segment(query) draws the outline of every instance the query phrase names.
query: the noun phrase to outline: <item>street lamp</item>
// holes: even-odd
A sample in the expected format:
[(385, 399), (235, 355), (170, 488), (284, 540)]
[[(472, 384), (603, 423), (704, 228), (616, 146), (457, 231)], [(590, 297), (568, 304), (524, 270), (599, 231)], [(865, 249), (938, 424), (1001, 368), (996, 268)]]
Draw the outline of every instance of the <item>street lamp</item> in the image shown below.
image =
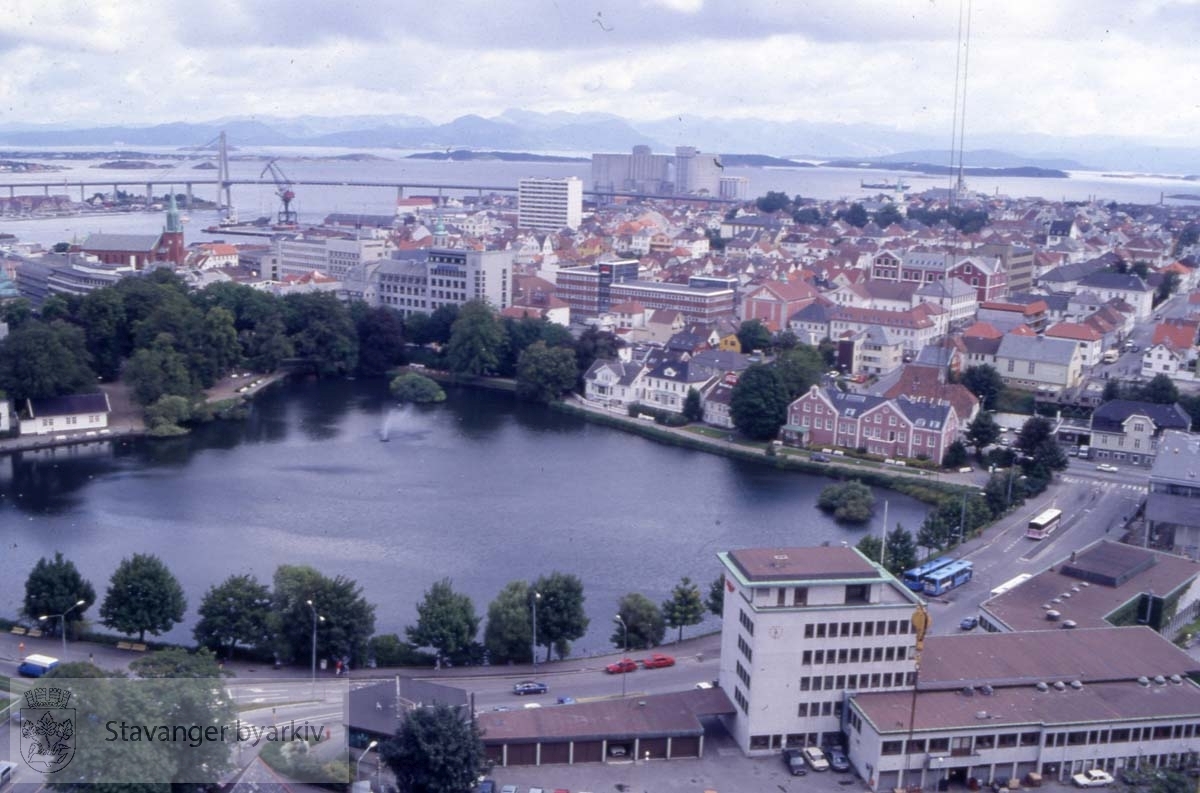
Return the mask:
[(378, 745), (378, 740), (372, 740), (362, 752), (356, 762), (356, 774), (355, 781), (358, 781), (360, 777), (360, 767), (363, 760), (370, 751)]
[(533, 674), (536, 675), (537, 663), (537, 604), (541, 597), (540, 592), (534, 591), (531, 601), (532, 605), (532, 664)]
[[(623, 654), (628, 654), (628, 629), (626, 621), (619, 615), (614, 616), (614, 621), (618, 622), (622, 626), (624, 633), (623, 650)], [(623, 671), (621, 675), (622, 685), (622, 698), (626, 697), (626, 680), (628, 672)]]
[(318, 615), (312, 600), (305, 601), (312, 614), (313, 619), (311, 643), (311, 671), (312, 681), (315, 685), (316, 669), (316, 659), (317, 633), (318, 621), (323, 622), (325, 617)]
[(60, 625), (62, 644), (62, 655), (65, 662), (66, 656), (66, 641), (65, 618), (73, 611), (87, 602), (81, 598), (65, 611), (63, 613), (55, 615), (43, 615), (38, 617), (39, 622), (47, 620), (56, 617), (60, 620)]

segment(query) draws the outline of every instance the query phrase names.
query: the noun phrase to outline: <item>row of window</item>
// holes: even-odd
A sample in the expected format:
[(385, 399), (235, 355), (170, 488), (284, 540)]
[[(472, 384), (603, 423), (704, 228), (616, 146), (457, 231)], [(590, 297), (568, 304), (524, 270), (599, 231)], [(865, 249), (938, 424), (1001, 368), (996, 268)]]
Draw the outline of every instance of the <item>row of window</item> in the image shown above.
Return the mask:
[(738, 639), (738, 645), (739, 649), (748, 661), (752, 662), (752, 649), (743, 637), (739, 636)]
[(802, 652), (801, 665), (847, 664), (873, 662), (887, 662), (907, 660), (916, 650), (912, 647), (890, 645), (875, 647), (806, 650)]
[(1100, 744), (1193, 738), (1200, 736), (1200, 723), (1187, 723), (1166, 725), (1063, 732), (1046, 734), (1044, 745), (1048, 747), (1059, 746), (1074, 746)]
[[(923, 739), (884, 741), (881, 746), (881, 753), (885, 755), (940, 753), (959, 755), (970, 754), (985, 750), (1035, 746), (1056, 747), (1095, 745), (1114, 743), (1137, 743), (1154, 740), (1176, 740), (1200, 737), (1200, 723), (1182, 724), (1050, 733), (1043, 735), (1037, 731)], [(853, 711), (847, 721), (857, 731), (861, 731), (861, 719)]]
[(736, 663), (736, 674), (748, 690), (750, 689), (751, 685), (750, 674), (743, 666), (740, 661)]
[(810, 717), (831, 716), (835, 716), (840, 719), (843, 707), (843, 701), (840, 699), (821, 702), (799, 702), (797, 716), (801, 718)]
[(900, 620), (890, 620), (819, 623), (810, 623), (805, 626), (804, 639), (894, 635), (903, 635), (911, 633), (911, 622), (905, 619)]
[(817, 691), (826, 690), (849, 691), (899, 687), (915, 685), (916, 672), (902, 672), (868, 673), (858, 674), (803, 677), (799, 679), (799, 691)]

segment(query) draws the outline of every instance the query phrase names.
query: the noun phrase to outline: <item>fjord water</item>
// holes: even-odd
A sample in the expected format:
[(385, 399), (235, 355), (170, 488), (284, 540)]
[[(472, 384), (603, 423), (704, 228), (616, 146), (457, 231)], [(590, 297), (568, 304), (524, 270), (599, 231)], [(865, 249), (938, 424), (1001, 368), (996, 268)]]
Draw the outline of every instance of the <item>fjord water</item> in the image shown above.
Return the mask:
[[(868, 529), (842, 527), (814, 508), (818, 492), (831, 481), (668, 446), (540, 407), (516, 403), (509, 394), (453, 389), (443, 405), (399, 408), (388, 398), (384, 382), (292, 380), (259, 397), (246, 421), (209, 424), (184, 439), (104, 443), (0, 458), (0, 543), (5, 572), (0, 578), (0, 616), (17, 617), (26, 577), (38, 559), (62, 551), (94, 585), (100, 598), (119, 560), (137, 552), (158, 554), (181, 581), (189, 601), (185, 620), (167, 638), (187, 643), (204, 591), (233, 573), (251, 573), (268, 582), (278, 564), (310, 564), (326, 574), (353, 577), (376, 608), (379, 632), (400, 632), (415, 620), (415, 607), (431, 584), (445, 576), (472, 598), (480, 616), (506, 582), (563, 570), (583, 579), (591, 630), (574, 646), (577, 653), (607, 652), (618, 598), (635, 590), (660, 603), (684, 574), (706, 587), (720, 573), (716, 552), (738, 547), (857, 542)], [(898, 494), (879, 491), (889, 502), (889, 522), (916, 530), (928, 507)], [(881, 515), (869, 530), (880, 532)]]

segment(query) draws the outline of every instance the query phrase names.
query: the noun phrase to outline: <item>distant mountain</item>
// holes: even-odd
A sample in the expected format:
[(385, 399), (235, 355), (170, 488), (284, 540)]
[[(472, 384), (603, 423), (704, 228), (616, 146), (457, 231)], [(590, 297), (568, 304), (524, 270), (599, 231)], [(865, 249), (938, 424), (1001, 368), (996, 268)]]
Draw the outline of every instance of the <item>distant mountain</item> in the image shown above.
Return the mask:
[[(266, 116), (234, 117), (205, 122), (134, 126), (83, 127), (0, 124), (0, 147), (153, 146), (192, 147), (203, 146), (225, 130), (230, 146), (310, 146), (446, 150), (456, 148), (542, 152), (626, 152), (642, 144), (659, 153), (671, 153), (676, 146), (687, 145), (709, 153), (769, 155), (813, 162), (850, 159), (880, 163), (915, 162), (942, 165), (950, 163), (943, 137), (902, 131), (882, 124), (837, 124), (680, 115), (654, 121), (634, 122), (606, 113), (537, 112), (511, 108), (492, 118), (468, 114), (442, 125), (418, 116), (398, 114), (371, 116), (277, 118)], [(1200, 173), (1200, 149), (1177, 145), (1156, 145), (1106, 136), (1058, 137), (1031, 133), (972, 135), (968, 129), (967, 140), (973, 148), (964, 154), (965, 164), (974, 167), (1122, 171), (1141, 173), (1188, 174)]]

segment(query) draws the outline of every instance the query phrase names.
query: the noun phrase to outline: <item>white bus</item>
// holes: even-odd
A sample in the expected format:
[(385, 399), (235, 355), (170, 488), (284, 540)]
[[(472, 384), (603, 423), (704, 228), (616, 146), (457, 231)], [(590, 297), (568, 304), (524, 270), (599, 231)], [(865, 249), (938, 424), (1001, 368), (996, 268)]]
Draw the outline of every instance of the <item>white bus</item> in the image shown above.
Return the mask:
[(1030, 520), (1025, 537), (1036, 540), (1041, 540), (1051, 535), (1059, 526), (1062, 516), (1062, 510), (1055, 508), (1045, 510)]

